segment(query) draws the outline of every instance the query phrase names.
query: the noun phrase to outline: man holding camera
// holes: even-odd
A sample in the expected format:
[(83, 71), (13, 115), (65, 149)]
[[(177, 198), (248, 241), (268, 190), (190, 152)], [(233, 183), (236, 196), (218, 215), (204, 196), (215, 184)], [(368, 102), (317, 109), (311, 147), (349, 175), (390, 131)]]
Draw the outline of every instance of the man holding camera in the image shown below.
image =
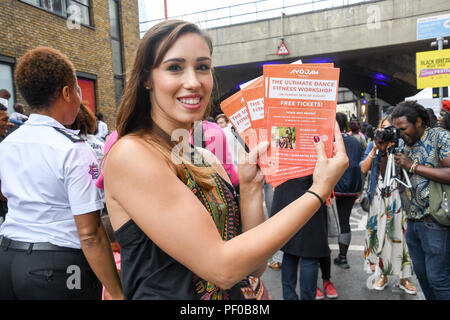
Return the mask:
[(406, 240), (413, 263), (414, 269), (426, 299), (431, 300), (450, 300), (450, 227), (438, 223), (433, 217), (429, 209), (430, 185), (430, 180), (445, 184), (450, 184), (450, 132), (438, 127), (430, 128), (428, 115), (426, 109), (415, 101), (408, 101), (399, 104), (392, 113), (393, 124), (400, 133), (402, 139), (399, 143), (400, 152), (395, 154), (395, 161), (398, 166), (405, 169), (411, 174), (410, 179), (412, 187), (408, 196), (410, 201), (407, 216)]

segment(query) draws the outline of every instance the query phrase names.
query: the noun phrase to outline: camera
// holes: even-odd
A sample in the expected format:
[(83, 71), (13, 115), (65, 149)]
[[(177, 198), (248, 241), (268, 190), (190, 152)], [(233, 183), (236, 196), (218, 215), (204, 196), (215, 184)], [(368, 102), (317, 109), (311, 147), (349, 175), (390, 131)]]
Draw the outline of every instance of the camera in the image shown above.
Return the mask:
[(396, 145), (397, 145), (400, 138), (400, 134), (398, 130), (393, 126), (387, 126), (387, 127), (380, 129), (377, 130), (375, 134), (375, 140), (380, 143), (388, 142), (392, 142)]

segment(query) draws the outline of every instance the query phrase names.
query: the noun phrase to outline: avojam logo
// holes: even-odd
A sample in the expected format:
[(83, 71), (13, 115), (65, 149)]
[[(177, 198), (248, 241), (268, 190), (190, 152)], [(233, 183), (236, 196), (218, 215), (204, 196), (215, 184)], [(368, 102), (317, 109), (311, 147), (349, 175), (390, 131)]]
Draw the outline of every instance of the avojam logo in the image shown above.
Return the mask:
[(293, 69), (290, 73), (290, 74), (303, 75), (319, 75), (319, 70), (303, 69)]

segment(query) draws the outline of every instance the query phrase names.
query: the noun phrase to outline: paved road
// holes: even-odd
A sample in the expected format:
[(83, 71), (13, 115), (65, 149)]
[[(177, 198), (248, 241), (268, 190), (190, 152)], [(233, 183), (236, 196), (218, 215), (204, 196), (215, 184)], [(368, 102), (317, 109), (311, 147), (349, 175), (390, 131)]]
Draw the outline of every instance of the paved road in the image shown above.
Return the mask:
[[(338, 252), (337, 238), (329, 238), (330, 248), (332, 252), (331, 280), (334, 284), (340, 296), (338, 299), (343, 300), (425, 300), (417, 280), (414, 275), (411, 280), (419, 291), (416, 295), (409, 295), (399, 288), (396, 284), (399, 279), (395, 276), (388, 276), (389, 284), (383, 291), (369, 290), (366, 285), (366, 281), (369, 276), (363, 269), (364, 232), (367, 219), (367, 214), (357, 202), (352, 211), (351, 219), (352, 239), (347, 258), (351, 268), (346, 270), (334, 265), (333, 260), (337, 256)], [(263, 276), (263, 280), (273, 300), (282, 300), (281, 272), (267, 268)], [(318, 287), (322, 288), (321, 274), (319, 273)]]

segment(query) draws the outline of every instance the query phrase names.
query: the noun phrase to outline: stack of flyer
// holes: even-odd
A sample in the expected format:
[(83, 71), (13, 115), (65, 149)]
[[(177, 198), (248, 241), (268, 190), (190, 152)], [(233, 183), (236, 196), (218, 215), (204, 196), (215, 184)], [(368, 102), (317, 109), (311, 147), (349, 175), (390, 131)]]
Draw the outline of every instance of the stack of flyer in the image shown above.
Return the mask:
[(333, 63), (321, 63), (317, 64), (297, 64), (263, 65), (263, 76), (253, 80), (242, 86), (240, 91), (223, 101), (220, 106), (242, 140), (250, 150), (254, 149), (259, 142), (269, 141), (269, 150), (258, 159), (258, 164), (265, 176), (266, 182), (271, 184), (274, 188), (290, 179), (306, 176), (313, 173), (317, 157), (313, 141), (313, 136), (319, 136), (325, 145), (327, 156), (331, 158), (333, 151), (334, 129), (339, 83), (339, 69), (334, 67)]

